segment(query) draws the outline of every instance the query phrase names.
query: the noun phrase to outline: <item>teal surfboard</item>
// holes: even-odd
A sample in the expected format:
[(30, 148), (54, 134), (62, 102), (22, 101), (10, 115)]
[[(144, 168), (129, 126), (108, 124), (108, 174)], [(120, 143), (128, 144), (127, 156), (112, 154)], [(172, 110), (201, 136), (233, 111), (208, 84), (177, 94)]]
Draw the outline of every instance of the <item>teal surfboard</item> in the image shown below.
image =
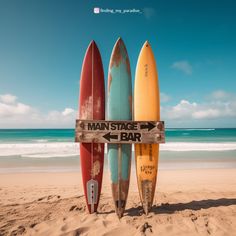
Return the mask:
[[(107, 101), (107, 120), (132, 120), (132, 88), (131, 79), (130, 64), (128, 54), (125, 46), (123, 41), (120, 37), (116, 43), (113, 49), (110, 60), (108, 76)], [(108, 160), (111, 179), (112, 192), (116, 213), (120, 219), (123, 215), (124, 211), (128, 194), (130, 177), (131, 157), (131, 144), (108, 144)]]

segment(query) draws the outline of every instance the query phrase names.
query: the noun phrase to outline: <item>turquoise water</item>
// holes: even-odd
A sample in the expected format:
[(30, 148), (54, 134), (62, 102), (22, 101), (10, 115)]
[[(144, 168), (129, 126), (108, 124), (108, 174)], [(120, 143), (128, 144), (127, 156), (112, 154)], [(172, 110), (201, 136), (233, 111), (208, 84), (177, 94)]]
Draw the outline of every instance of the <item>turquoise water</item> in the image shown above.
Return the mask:
[[(74, 129), (14, 129), (8, 130), (0, 130), (0, 173), (19, 172), (49, 172), (54, 171), (58, 172), (65, 171), (80, 171), (79, 145), (74, 143)], [(159, 169), (170, 169), (211, 168), (236, 168), (236, 129), (166, 129), (166, 143), (160, 146), (160, 154)], [(132, 164), (132, 169), (134, 166), (134, 153), (133, 151)], [(105, 169), (107, 165), (107, 155), (105, 155)]]
[[(18, 143), (57, 142), (74, 142), (74, 129), (0, 129), (0, 143)], [(166, 129), (166, 142), (236, 142), (236, 128), (232, 129), (193, 129)]]
[(166, 129), (166, 141), (175, 142), (236, 142), (236, 128), (226, 129), (194, 129), (188, 128), (190, 129)]
[(39, 142), (73, 142), (74, 140), (74, 129), (0, 129), (0, 143), (23, 143), (34, 142), (32, 143)]

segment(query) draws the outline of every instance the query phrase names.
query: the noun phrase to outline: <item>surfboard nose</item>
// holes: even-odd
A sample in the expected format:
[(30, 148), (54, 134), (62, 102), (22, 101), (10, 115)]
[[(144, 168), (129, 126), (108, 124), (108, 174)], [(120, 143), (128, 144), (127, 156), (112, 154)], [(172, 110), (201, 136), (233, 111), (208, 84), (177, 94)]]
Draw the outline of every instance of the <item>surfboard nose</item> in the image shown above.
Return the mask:
[(143, 45), (142, 49), (146, 48), (151, 47), (151, 46), (148, 40), (146, 40)]
[(116, 42), (117, 44), (118, 42), (121, 43), (121, 42), (124, 43), (122, 38), (120, 37), (119, 36)]
[(124, 47), (125, 47), (125, 45), (123, 40), (120, 36), (115, 43), (113, 49), (115, 51), (119, 49), (119, 51), (121, 46)]
[(98, 48), (97, 44), (96, 44), (95, 40), (91, 40), (93, 41), (90, 41), (88, 48), (93, 48), (97, 50)]

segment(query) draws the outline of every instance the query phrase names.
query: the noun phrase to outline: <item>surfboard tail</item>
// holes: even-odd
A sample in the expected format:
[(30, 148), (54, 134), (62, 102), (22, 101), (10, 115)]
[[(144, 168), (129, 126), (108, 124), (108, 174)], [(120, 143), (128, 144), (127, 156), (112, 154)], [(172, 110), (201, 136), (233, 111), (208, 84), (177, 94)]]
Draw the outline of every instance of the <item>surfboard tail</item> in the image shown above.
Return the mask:
[(141, 183), (141, 195), (143, 196), (141, 196), (143, 208), (146, 215), (150, 212), (152, 206), (153, 200), (153, 191), (154, 193), (155, 189), (153, 189), (153, 182), (149, 180), (143, 180)]
[(115, 210), (118, 217), (120, 218), (123, 216), (125, 209), (127, 200), (129, 185), (129, 180), (122, 180), (122, 179), (117, 182), (118, 183), (113, 183), (112, 186), (112, 192), (115, 206)]
[(119, 219), (122, 217), (123, 217), (124, 212), (125, 210), (126, 200), (119, 200), (115, 202), (115, 204), (116, 208), (115, 206), (116, 213)]
[(156, 144), (149, 144), (151, 145), (141, 144), (142, 145), (137, 144), (136, 146), (135, 144), (135, 159), (136, 167), (137, 179), (140, 197), (145, 214), (149, 214), (147, 213), (150, 212), (153, 202), (155, 191), (157, 175), (158, 164), (159, 154), (159, 146)]
[(87, 197), (88, 205), (90, 206), (89, 208), (89, 212), (92, 213), (93, 213), (97, 211), (98, 197), (98, 182), (96, 180), (92, 179), (87, 182)]

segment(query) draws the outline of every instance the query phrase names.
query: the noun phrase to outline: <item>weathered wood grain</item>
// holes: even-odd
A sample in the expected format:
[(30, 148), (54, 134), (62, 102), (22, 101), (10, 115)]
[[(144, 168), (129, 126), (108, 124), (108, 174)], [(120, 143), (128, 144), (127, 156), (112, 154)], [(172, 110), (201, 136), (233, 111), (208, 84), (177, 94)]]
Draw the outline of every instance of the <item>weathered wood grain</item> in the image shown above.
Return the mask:
[(163, 121), (115, 121), (93, 120), (76, 120), (76, 129), (75, 142), (92, 143), (126, 143), (130, 144), (135, 143), (165, 143), (165, 130)]

